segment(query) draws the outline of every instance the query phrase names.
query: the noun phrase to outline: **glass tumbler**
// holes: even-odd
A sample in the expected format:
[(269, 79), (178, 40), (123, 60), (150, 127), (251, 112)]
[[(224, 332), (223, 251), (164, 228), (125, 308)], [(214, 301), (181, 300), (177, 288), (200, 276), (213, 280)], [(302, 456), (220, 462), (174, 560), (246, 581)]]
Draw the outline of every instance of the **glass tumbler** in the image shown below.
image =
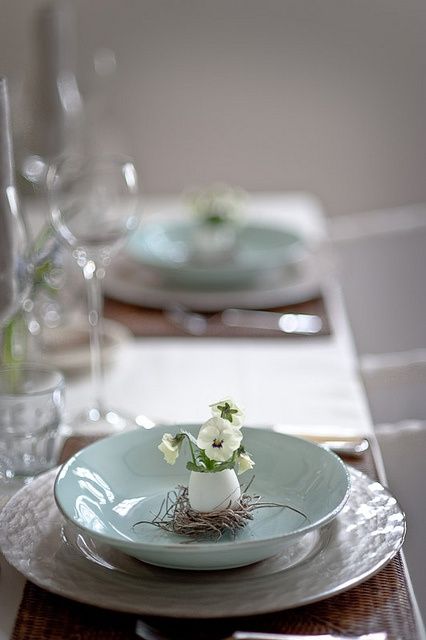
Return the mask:
[(57, 444), (64, 406), (64, 378), (59, 371), (45, 367), (24, 365), (20, 366), (0, 369), (0, 453), (5, 454), (5, 458), (12, 467), (9, 471), (11, 476), (31, 477), (50, 468), (56, 464)]

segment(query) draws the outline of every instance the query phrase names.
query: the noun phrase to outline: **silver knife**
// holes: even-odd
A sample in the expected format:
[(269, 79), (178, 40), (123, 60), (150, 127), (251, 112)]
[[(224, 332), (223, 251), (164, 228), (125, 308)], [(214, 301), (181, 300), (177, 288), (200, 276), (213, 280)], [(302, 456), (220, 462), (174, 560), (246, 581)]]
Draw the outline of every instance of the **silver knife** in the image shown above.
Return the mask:
[(268, 633), (236, 631), (231, 637), (232, 640), (303, 640), (329, 640), (387, 640), (387, 633), (383, 632), (374, 633), (361, 635), (362, 636), (348, 636), (324, 634), (322, 635), (303, 635)]
[(230, 308), (222, 312), (221, 317), (222, 323), (230, 327), (241, 327), (257, 329), (274, 330), (278, 330), (288, 334), (295, 334), (312, 335), (320, 333), (323, 328), (323, 323), (321, 318), (317, 315), (296, 313), (286, 313), (282, 314), (278, 312)]
[[(224, 640), (387, 640), (387, 633), (383, 632), (374, 633), (357, 636), (348, 636), (324, 634), (320, 635), (303, 635), (271, 633), (266, 633), (250, 631), (235, 631), (232, 635)], [(167, 631), (164, 632), (148, 624), (145, 620), (139, 619), (137, 622), (135, 632), (137, 637), (147, 640), (166, 640), (174, 638), (181, 638), (183, 634), (179, 631), (172, 635)]]

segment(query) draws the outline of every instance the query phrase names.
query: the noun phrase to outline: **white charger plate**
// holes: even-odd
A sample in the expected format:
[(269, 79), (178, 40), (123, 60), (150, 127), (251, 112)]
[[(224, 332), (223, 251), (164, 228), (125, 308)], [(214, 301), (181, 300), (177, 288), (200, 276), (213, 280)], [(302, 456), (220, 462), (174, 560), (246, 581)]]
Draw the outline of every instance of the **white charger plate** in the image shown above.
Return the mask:
[(405, 517), (394, 497), (381, 485), (360, 472), (350, 468), (352, 489), (350, 498), (336, 519), (319, 531), (307, 535), (319, 534), (319, 539), (307, 539), (308, 553), (304, 554), (295, 546), (296, 565), (291, 567), (291, 558), (284, 554), (244, 568), (213, 572), (184, 572), (156, 567), (140, 562), (90, 538), (64, 530), (65, 522), (54, 501), (53, 485), (57, 471), (53, 470), (41, 476), (15, 494), (0, 514), (0, 547), (8, 562), (34, 583), (54, 593), (85, 603), (109, 609), (137, 614), (185, 618), (217, 618), (243, 616), (287, 609), (315, 602), (347, 590), (371, 577), (386, 565), (400, 549), (405, 535)]
[(176, 285), (167, 285), (158, 273), (122, 254), (115, 258), (108, 270), (104, 283), (104, 292), (111, 298), (130, 304), (159, 309), (169, 308), (178, 305), (197, 311), (219, 311), (230, 307), (251, 308), (267, 308), (303, 302), (319, 296), (321, 292), (318, 268), (314, 256), (308, 254), (296, 264), (284, 269), (277, 269), (272, 278), (270, 272), (265, 279), (260, 278), (255, 282), (241, 287), (209, 289), (180, 287)]
[[(168, 466), (158, 448), (162, 435), (170, 430), (170, 426), (157, 426), (154, 430), (139, 429), (100, 440), (77, 453), (60, 469), (55, 486), (55, 497), (60, 509), (68, 520), (98, 540), (109, 544), (128, 554), (155, 565), (176, 569), (213, 570), (233, 568), (250, 564), (282, 552), (296, 537), (316, 529), (335, 518), (348, 499), (350, 487), (348, 471), (341, 459), (332, 452), (306, 440), (266, 429), (244, 428), (244, 445), (255, 459), (254, 479), (250, 486), (250, 492), (261, 496), (263, 502), (280, 506), (264, 507), (253, 512), (253, 518), (235, 537), (230, 534), (224, 535), (218, 540), (194, 540), (158, 529), (149, 523), (159, 511), (168, 493), (180, 485), (187, 485), (190, 477), (185, 465), (191, 454), (185, 445), (176, 463)], [(181, 425), (196, 437), (201, 425)], [(180, 431), (178, 424), (173, 431)]]

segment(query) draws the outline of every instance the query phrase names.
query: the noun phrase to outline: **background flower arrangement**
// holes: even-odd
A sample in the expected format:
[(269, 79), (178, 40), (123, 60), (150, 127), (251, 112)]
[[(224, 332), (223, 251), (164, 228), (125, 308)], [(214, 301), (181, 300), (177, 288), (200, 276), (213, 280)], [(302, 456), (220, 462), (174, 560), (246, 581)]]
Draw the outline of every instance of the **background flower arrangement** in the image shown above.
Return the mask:
[(188, 206), (194, 217), (194, 224), (192, 230), (192, 259), (201, 264), (215, 264), (223, 259), (232, 260), (237, 243), (241, 209), (246, 196), (242, 190), (223, 185), (215, 185), (202, 190), (194, 190), (187, 193), (185, 199)]

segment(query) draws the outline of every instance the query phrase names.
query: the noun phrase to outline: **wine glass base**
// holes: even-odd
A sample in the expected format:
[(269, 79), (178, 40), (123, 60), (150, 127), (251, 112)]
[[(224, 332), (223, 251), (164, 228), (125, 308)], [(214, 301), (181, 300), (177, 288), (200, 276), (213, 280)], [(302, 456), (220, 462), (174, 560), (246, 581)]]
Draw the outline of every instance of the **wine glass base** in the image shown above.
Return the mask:
[(70, 434), (75, 435), (91, 435), (89, 436), (101, 435), (105, 436), (142, 427), (149, 428), (154, 427), (154, 422), (145, 417), (140, 415), (133, 417), (115, 409), (110, 409), (87, 408), (71, 420), (68, 424)]

